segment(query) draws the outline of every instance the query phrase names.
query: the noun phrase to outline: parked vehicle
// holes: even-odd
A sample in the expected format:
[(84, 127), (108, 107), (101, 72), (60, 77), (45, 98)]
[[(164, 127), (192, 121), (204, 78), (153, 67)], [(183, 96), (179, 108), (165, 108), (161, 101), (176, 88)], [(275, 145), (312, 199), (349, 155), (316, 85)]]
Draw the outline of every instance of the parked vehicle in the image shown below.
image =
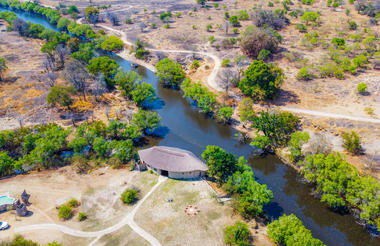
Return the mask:
[(0, 230), (4, 230), (8, 228), (8, 226), (9, 226), (7, 222), (1, 222), (0, 220)]

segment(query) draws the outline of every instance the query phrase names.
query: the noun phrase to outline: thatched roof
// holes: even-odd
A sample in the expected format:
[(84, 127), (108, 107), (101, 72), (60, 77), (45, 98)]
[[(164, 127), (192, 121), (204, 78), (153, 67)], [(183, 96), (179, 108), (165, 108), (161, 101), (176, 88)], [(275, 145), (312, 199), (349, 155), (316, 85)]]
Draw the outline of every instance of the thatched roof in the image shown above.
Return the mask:
[(206, 165), (198, 158), (192, 153), (188, 151), (177, 148), (162, 146), (155, 146), (151, 148), (138, 151), (141, 160), (142, 160), (148, 165), (157, 169), (170, 171), (171, 172), (182, 172), (203, 171), (207, 171), (208, 169)]

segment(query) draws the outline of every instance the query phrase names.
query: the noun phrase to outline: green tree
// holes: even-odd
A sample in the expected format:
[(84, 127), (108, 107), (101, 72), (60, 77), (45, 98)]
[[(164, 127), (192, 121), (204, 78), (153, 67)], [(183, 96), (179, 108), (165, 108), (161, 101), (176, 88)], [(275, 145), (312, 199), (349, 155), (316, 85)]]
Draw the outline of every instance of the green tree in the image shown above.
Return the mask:
[(61, 205), (58, 210), (59, 210), (59, 215), (58, 213), (59, 218), (64, 219), (62, 220), (67, 220), (71, 218), (73, 215), (73, 213), (72, 208), (66, 205)]
[(54, 86), (50, 88), (49, 93), (47, 97), (47, 102), (52, 105), (57, 105), (57, 104), (63, 107), (68, 107), (70, 110), (70, 106), (73, 102), (72, 96), (76, 93), (75, 88), (72, 86), (66, 86), (54, 85)]
[(310, 231), (304, 227), (302, 221), (297, 218), (294, 214), (288, 215), (283, 214), (279, 219), (272, 222), (268, 225), (268, 234), (274, 241), (280, 245), (288, 246), (297, 245), (307, 245), (320, 246), (324, 246), (323, 242), (318, 239), (314, 239)]
[(15, 161), (9, 156), (7, 152), (0, 152), (0, 177), (1, 177), (13, 174), (14, 172), (14, 165)]
[(69, 24), (70, 24), (70, 20), (66, 19), (68, 18), (61, 17), (63, 18), (60, 18), (57, 24), (57, 27), (58, 29), (66, 31)]
[(139, 192), (138, 190), (134, 189), (126, 189), (121, 195), (121, 199), (123, 203), (127, 204), (131, 204), (137, 200), (137, 196)]
[(343, 147), (349, 152), (356, 155), (360, 154), (362, 151), (361, 142), (360, 144), (360, 139), (356, 132), (352, 131), (351, 134), (347, 133), (345, 133), (342, 135), (343, 141)]
[(240, 25), (238, 16), (231, 16), (230, 18), (229, 16), (229, 21), (233, 27), (238, 27)]
[(89, 7), (86, 7), (84, 11), (86, 19), (89, 23), (96, 24), (98, 20), (99, 16), (99, 10), (96, 8), (92, 6), (87, 6)]
[(246, 246), (251, 245), (250, 242), (251, 235), (247, 225), (243, 222), (238, 221), (233, 225), (227, 226), (224, 231), (225, 236), (224, 241), (227, 245), (240, 246)]
[(250, 122), (252, 121), (254, 116), (255, 116), (255, 112), (253, 110), (253, 101), (252, 99), (247, 97), (248, 98), (243, 98), (240, 102), (238, 108), (240, 115), (240, 120), (243, 122)]
[(165, 86), (170, 86), (179, 87), (182, 82), (185, 79), (186, 75), (182, 68), (182, 66), (178, 63), (168, 58), (165, 58), (161, 60), (156, 64), (157, 74), (159, 78), (160, 83), (161, 83)]
[(142, 105), (145, 103), (150, 103), (156, 100), (155, 91), (155, 90), (152, 85), (144, 82), (140, 83), (142, 84), (137, 84), (131, 92), (132, 98), (134, 102), (138, 105)]
[(228, 123), (229, 122), (231, 118), (233, 113), (233, 109), (231, 107), (227, 106), (223, 106), (218, 109), (217, 115), (217, 119), (222, 122), (224, 123)]
[(7, 60), (4, 58), (0, 57), (0, 80), (1, 82), (4, 78), (4, 74), (8, 68), (7, 65)]
[(290, 157), (293, 162), (298, 162), (303, 156), (302, 150), (302, 146), (306, 143), (307, 143), (310, 137), (308, 133), (306, 132), (301, 132), (297, 131), (293, 133), (292, 134), (288, 144), (290, 152)]
[[(256, 128), (258, 131), (262, 132), (265, 137), (266, 141), (270, 140), (270, 148), (264, 149), (267, 151), (273, 151), (276, 147), (285, 145), (290, 134), (295, 130), (298, 123), (298, 118), (292, 114), (287, 112), (277, 113), (261, 112), (258, 116), (254, 117), (253, 120), (252, 127)], [(257, 146), (254, 141), (252, 144), (258, 147), (263, 147), (261, 146)]]
[(123, 163), (125, 163), (132, 159), (133, 157), (134, 152), (133, 147), (133, 143), (131, 139), (127, 139), (129, 140), (119, 141), (113, 141), (111, 144), (111, 146), (113, 150), (113, 155), (117, 158)]
[(95, 137), (93, 144), (93, 148), (98, 157), (104, 158), (109, 154), (110, 148), (110, 144), (105, 139), (101, 137), (97, 137), (96, 139)]
[(310, 22), (314, 24), (317, 24), (317, 22), (319, 18), (320, 14), (319, 14), (315, 12), (309, 11), (305, 11), (302, 16), (301, 19), (301, 20), (307, 24), (305, 25), (309, 25), (310, 23)]
[(160, 121), (160, 117), (158, 116), (157, 112), (151, 111), (147, 111), (139, 109), (138, 113), (134, 114), (132, 118), (131, 123), (137, 126), (141, 129), (146, 132), (147, 130), (152, 131), (154, 131), (159, 125)]
[(208, 167), (208, 175), (215, 178), (218, 183), (221, 184), (226, 182), (228, 177), (234, 173), (238, 169), (237, 165), (237, 161), (235, 155), (229, 153), (223, 149), (217, 146), (210, 145), (205, 148), (202, 154), (202, 158), (206, 163)]
[(121, 50), (122, 50), (123, 46), (123, 41), (119, 38), (113, 35), (109, 35), (111, 36), (107, 36), (104, 41), (100, 44), (101, 49), (102, 49), (108, 52), (117, 52)]
[(119, 67), (119, 66), (114, 60), (110, 58), (105, 56), (100, 56), (102, 57), (97, 57), (92, 59), (86, 67), (89, 72), (97, 76), (100, 72), (104, 75), (106, 82), (109, 87), (113, 87), (115, 82), (114, 81), (114, 77), (116, 74)]
[(254, 60), (244, 73), (244, 78), (240, 81), (238, 86), (244, 94), (258, 100), (271, 99), (275, 98), (285, 78), (282, 69), (273, 64), (268, 64), (263, 61)]
[(67, 14), (78, 13), (79, 13), (79, 11), (76, 5), (70, 5), (67, 11)]
[(359, 83), (357, 87), (357, 91), (361, 94), (364, 94), (365, 93), (367, 88), (367, 84), (363, 82)]

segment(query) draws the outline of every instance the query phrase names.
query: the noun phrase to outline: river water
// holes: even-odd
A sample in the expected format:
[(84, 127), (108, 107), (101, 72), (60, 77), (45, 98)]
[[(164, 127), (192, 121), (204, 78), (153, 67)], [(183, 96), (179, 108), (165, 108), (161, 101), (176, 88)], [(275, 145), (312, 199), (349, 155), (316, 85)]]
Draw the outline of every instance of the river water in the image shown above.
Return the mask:
[[(258, 157), (254, 153), (254, 148), (249, 145), (239, 143), (234, 135), (238, 132), (229, 126), (220, 124), (203, 114), (198, 113), (196, 107), (187, 100), (183, 98), (180, 92), (160, 86), (153, 72), (139, 65), (135, 70), (143, 77), (146, 82), (150, 83), (155, 87), (158, 99), (152, 104), (154, 110), (158, 112), (161, 117), (162, 126), (159, 130), (163, 137), (155, 140), (155, 144), (182, 148), (188, 150), (199, 156), (207, 145), (217, 145), (238, 156), (245, 156), (249, 161), (259, 182), (267, 185), (273, 191), (274, 197), (271, 204), (265, 207), (265, 211), (268, 216), (276, 218), (284, 213), (288, 214), (293, 213), (302, 220), (306, 228), (310, 229), (314, 237), (321, 239), (325, 244), (333, 246), (344, 246), (348, 245), (363, 246), (371, 246), (380, 245), (380, 239), (371, 237), (367, 231), (362, 226), (358, 225), (351, 215), (341, 215), (331, 211), (322, 203), (311, 195), (312, 187), (302, 182), (302, 179), (295, 170), (284, 164), (275, 156)], [(43, 25), (47, 28), (56, 29), (43, 19), (39, 17), (26, 14), (18, 14), (20, 18)], [(117, 56), (112, 56), (125, 71), (133, 69), (129, 61)]]

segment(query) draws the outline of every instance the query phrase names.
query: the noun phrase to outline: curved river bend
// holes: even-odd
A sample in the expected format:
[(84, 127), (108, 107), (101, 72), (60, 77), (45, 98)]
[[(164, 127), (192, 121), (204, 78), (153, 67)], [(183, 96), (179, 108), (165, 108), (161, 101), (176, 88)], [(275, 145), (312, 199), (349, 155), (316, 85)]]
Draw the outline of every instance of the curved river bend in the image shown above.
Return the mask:
[[(203, 114), (198, 113), (196, 108), (183, 98), (180, 92), (159, 86), (155, 74), (151, 71), (140, 66), (135, 69), (143, 76), (146, 82), (150, 83), (155, 87), (158, 99), (153, 104), (153, 109), (158, 112), (162, 119), (161, 122), (163, 126), (159, 131), (163, 134), (163, 138), (153, 140), (156, 144), (177, 147), (189, 150), (199, 156), (207, 145), (217, 145), (238, 156), (245, 156), (249, 161), (259, 182), (266, 184), (273, 192), (274, 198), (271, 204), (264, 209), (269, 216), (276, 218), (284, 213), (288, 214), (293, 213), (302, 220), (305, 226), (310, 229), (314, 237), (321, 239), (325, 244), (333, 246), (346, 246), (350, 245), (361, 246), (371, 246), (380, 245), (380, 239), (371, 237), (363, 227), (357, 224), (352, 215), (340, 215), (331, 211), (322, 203), (311, 195), (311, 187), (301, 182), (301, 178), (295, 170), (285, 165), (275, 156), (258, 157), (253, 154), (254, 149), (250, 145), (240, 144), (234, 136), (238, 132), (228, 126), (217, 123)], [(16, 13), (19, 17), (25, 20), (44, 25), (45, 27), (57, 31), (56, 28), (40, 17)], [(124, 70), (133, 70), (131, 63), (117, 56), (112, 56)], [(5, 10), (0, 7), (0, 11)]]

